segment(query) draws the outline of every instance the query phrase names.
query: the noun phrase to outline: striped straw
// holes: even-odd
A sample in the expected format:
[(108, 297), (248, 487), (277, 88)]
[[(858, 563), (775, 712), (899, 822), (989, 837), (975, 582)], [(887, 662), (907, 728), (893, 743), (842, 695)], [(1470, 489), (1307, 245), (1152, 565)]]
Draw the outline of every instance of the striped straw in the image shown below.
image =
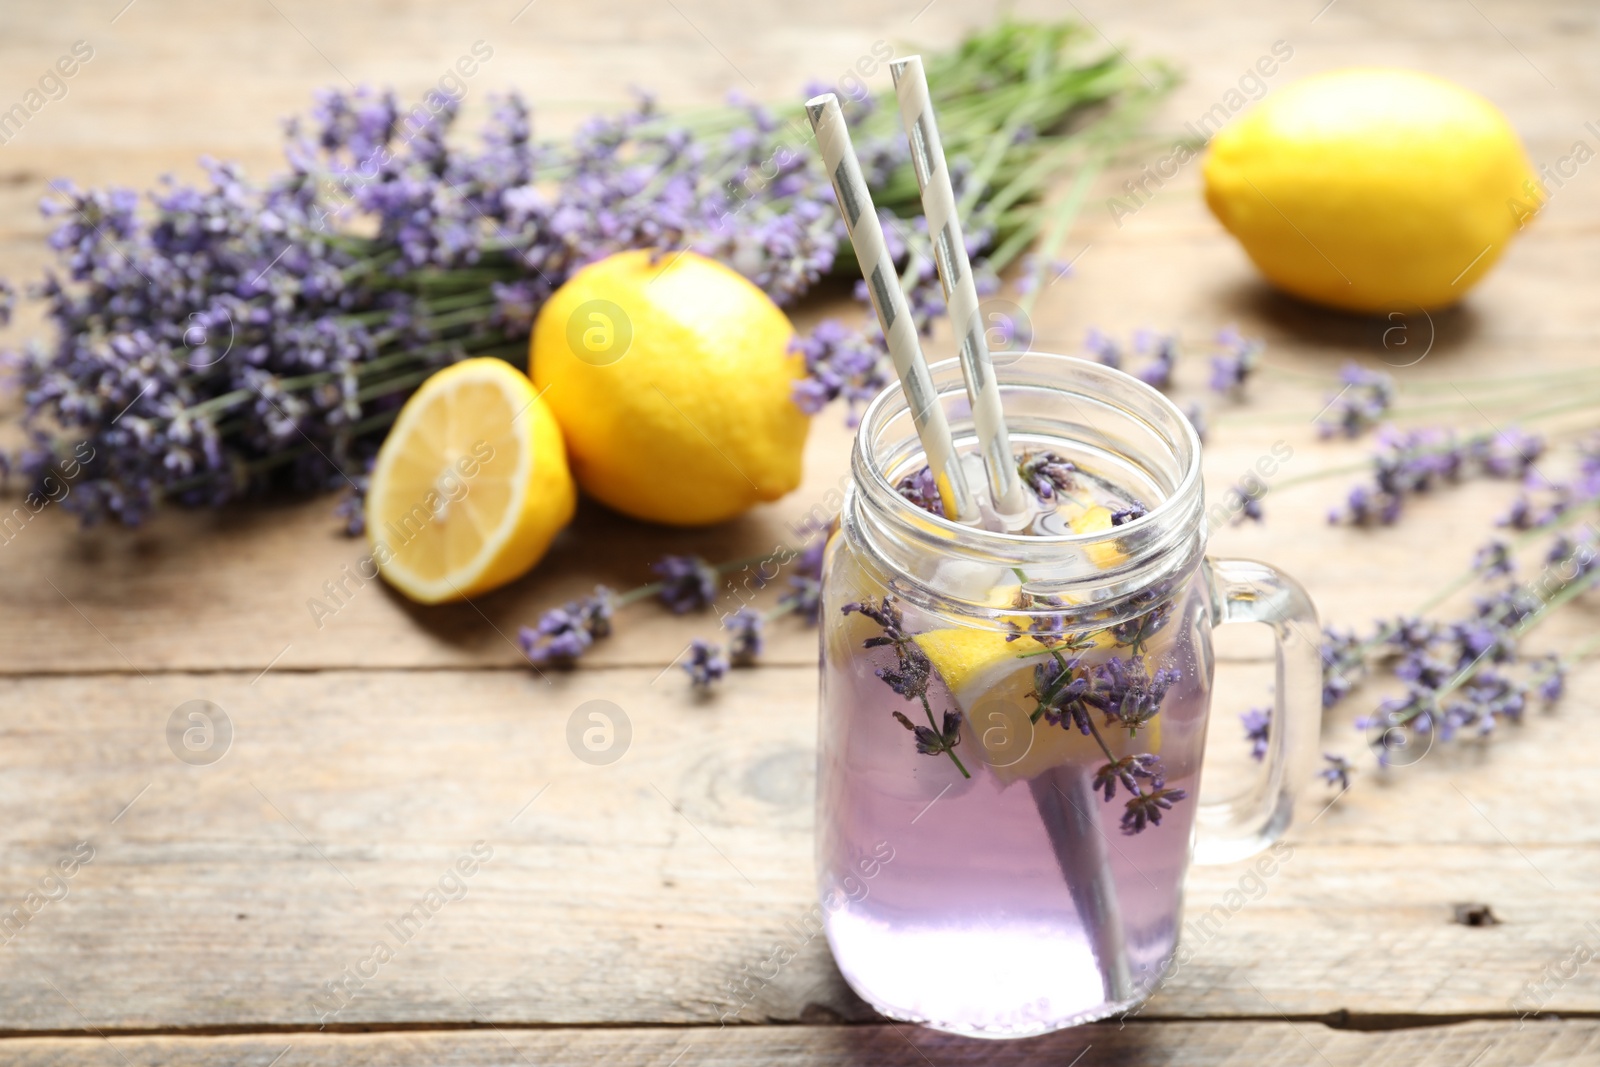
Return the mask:
[(917, 333), (836, 96), (828, 93), (807, 101), (806, 107), (826, 168), (832, 176), (834, 191), (893, 362), (905, 392), (911, 416), (937, 486), (946, 515), (967, 523), (976, 520), (979, 513), (955, 450), (952, 436), (918, 341)]
[(889, 64), (910, 146), (914, 172), (919, 183), (922, 204), (951, 321), (959, 339), (959, 354), (994, 505), (999, 512), (1015, 515), (1025, 510), (1026, 504), (1001, 405), (999, 390), (979, 313), (979, 299), (961, 229), (956, 202), (920, 56), (911, 56)]

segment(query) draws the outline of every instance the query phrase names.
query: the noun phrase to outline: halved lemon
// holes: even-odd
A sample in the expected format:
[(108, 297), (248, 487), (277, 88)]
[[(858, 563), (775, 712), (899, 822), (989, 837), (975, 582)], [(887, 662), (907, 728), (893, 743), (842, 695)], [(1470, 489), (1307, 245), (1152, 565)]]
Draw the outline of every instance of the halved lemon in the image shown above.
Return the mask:
[(433, 375), (407, 402), (379, 451), (366, 500), (366, 521), (374, 559), (385, 580), (414, 601), (429, 604), (463, 599), (505, 584), (533, 568), (574, 513), (576, 496), (560, 429), (526, 375), (504, 361), (488, 357), (465, 360)]

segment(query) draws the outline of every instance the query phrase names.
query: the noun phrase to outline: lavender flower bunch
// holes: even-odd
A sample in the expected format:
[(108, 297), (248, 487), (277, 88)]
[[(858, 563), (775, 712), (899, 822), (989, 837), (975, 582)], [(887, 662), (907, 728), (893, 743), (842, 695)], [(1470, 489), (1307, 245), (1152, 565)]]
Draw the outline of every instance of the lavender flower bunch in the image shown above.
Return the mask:
[[(796, 296), (831, 267), (837, 238), (820, 180), (797, 153), (777, 159), (770, 118), (758, 107), (739, 106), (729, 132), (711, 140), (660, 119), (648, 98), (622, 117), (593, 119), (566, 145), (535, 143), (526, 105), (515, 95), (498, 101), (475, 147), (451, 145), (458, 101), (445, 96), (406, 114), (392, 92), (323, 92), (310, 115), (287, 123), (288, 171), (257, 187), (230, 164), (206, 163), (210, 185), (194, 188), (169, 182), (149, 196), (143, 212), (131, 190), (83, 191), (60, 181), (43, 210), (60, 221), (51, 239), (62, 265), (36, 288), (57, 328), (53, 345), (34, 345), (18, 360), (32, 442), (19, 466), (35, 478), (74, 440), (90, 442), (95, 456), (67, 504), (91, 521), (105, 516), (137, 524), (159, 500), (215, 505), (269, 486), (311, 490), (346, 484), (361, 472), (406, 396), (435, 369), (468, 356), (492, 354), (520, 361), (533, 314), (575, 269), (621, 249), (691, 247), (729, 256), (780, 302)], [(775, 174), (744, 202), (734, 192), (769, 157)]]
[[(26, 402), (27, 447), (12, 465), (34, 482), (81, 444), (91, 456), (65, 505), (85, 518), (138, 523), (160, 502), (215, 506), (261, 490), (354, 487), (408, 394), (438, 368), (471, 355), (498, 355), (520, 363), (531, 322), (546, 298), (578, 268), (622, 249), (694, 249), (729, 264), (785, 305), (831, 274), (854, 275), (827, 179), (808, 147), (797, 103), (786, 123), (749, 101), (681, 120), (668, 120), (647, 97), (626, 114), (593, 118), (566, 142), (534, 140), (528, 105), (517, 95), (499, 99), (477, 142), (464, 146), (455, 135), (459, 101), (436, 91), (410, 111), (389, 91), (322, 92), (310, 114), (286, 123), (287, 170), (258, 185), (233, 164), (204, 161), (208, 181), (193, 187), (169, 181), (143, 199), (127, 189), (88, 191), (57, 181), (45, 205), (59, 264), (32, 291), (46, 303), (54, 336), (10, 357)], [(929, 61), (949, 150), (964, 175), (976, 251), (1000, 241), (1008, 257), (1037, 230), (1041, 190), (1080, 147), (1134, 121), (1128, 104), (1155, 94), (1119, 56), (1077, 59), (1068, 47), (1092, 38), (1076, 26), (1001, 22)], [(846, 108), (881, 207), (921, 244), (918, 193), (894, 111), (868, 96)], [(840, 394), (857, 403), (883, 382), (876, 344), (822, 334), (807, 357), (814, 384), (801, 386), (796, 400), (809, 411)], [(937, 282), (926, 265), (919, 308), (931, 319)], [(0, 311), (9, 310), (9, 287), (0, 290)]]

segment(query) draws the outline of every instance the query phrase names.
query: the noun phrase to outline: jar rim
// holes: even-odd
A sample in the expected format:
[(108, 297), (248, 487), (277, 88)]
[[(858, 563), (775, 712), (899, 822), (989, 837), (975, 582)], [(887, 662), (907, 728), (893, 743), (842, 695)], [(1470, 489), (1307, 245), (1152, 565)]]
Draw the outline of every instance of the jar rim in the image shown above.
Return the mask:
[[(1003, 390), (1008, 384), (1004, 371), (1022, 361), (1052, 363), (1129, 388), (1147, 402), (1165, 413), (1183, 436), (1183, 470), (1170, 492), (1142, 515), (1109, 531), (1037, 535), (996, 531), (959, 522), (921, 508), (900, 494), (879, 463), (869, 462), (865, 453), (871, 451), (874, 427), (906, 409), (905, 391), (898, 379), (891, 382), (868, 403), (859, 423), (852, 452), (857, 484), (864, 468), (870, 479), (871, 496), (901, 513), (900, 517), (930, 523), (948, 534), (997, 546), (1042, 549), (1052, 546), (1083, 547), (1109, 538), (1123, 538), (1170, 522), (1181, 512), (1191, 509), (1201, 483), (1201, 445), (1199, 434), (1187, 416), (1169, 397), (1140, 379), (1121, 370), (1078, 357), (1031, 351), (995, 371), (997, 383)], [(959, 360), (952, 357), (929, 365), (937, 397), (965, 395), (959, 380)], [(954, 369), (959, 383), (940, 387), (939, 378), (950, 378)]]

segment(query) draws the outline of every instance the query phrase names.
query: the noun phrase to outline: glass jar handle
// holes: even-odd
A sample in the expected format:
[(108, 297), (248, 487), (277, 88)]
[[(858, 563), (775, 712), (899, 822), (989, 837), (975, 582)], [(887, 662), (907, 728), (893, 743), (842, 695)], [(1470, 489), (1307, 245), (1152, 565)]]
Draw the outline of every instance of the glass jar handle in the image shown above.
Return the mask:
[(1320, 729), (1322, 677), (1319, 624), (1312, 600), (1296, 582), (1267, 564), (1247, 560), (1207, 559), (1213, 625), (1262, 622), (1271, 628), (1275, 637), (1276, 675), (1273, 712), (1264, 772), (1247, 793), (1223, 801), (1201, 802), (1197, 808), (1194, 862), (1205, 864), (1232, 862), (1252, 856), (1280, 839), (1292, 822), (1296, 800), (1303, 789), (1314, 765)]

